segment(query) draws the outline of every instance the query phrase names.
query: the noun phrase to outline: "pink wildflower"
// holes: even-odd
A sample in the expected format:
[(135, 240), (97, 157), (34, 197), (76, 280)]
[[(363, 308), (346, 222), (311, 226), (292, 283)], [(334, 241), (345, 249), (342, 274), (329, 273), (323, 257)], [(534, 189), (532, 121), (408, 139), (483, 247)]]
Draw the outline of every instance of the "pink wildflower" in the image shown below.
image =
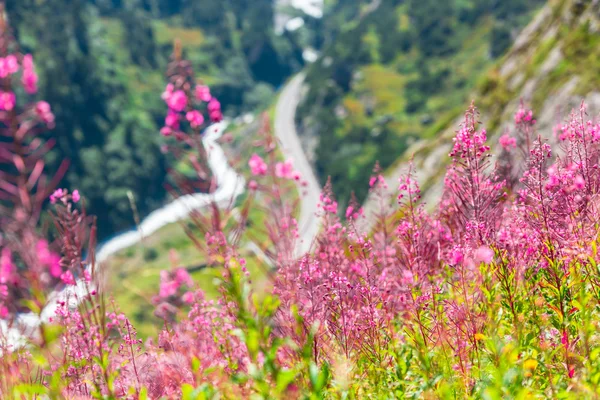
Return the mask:
[(11, 278), (13, 273), (14, 273), (15, 267), (14, 263), (13, 263), (11, 251), (7, 248), (3, 248), (0, 254), (0, 283), (4, 284), (8, 282)]
[(67, 271), (60, 275), (61, 280), (67, 285), (75, 285), (76, 283), (73, 275), (71, 271)]
[(80, 201), (80, 195), (78, 191), (79, 190), (74, 190), (72, 194), (72, 200), (75, 204), (76, 203)]
[(293, 177), (294, 170), (293, 169), (292, 160), (287, 159), (284, 163), (280, 162), (276, 163), (275, 168), (275, 173), (277, 177), (287, 179), (292, 179)]
[(186, 114), (186, 118), (192, 128), (197, 128), (201, 126), (204, 122), (204, 117), (199, 111), (195, 110), (194, 110), (192, 111), (191, 111)]
[(12, 92), (4, 92), (0, 91), (0, 110), (10, 111), (14, 109), (16, 102), (16, 97), (14, 93)]
[(474, 261), (477, 263), (483, 263), (488, 264), (492, 261), (494, 254), (494, 253), (489, 247), (483, 246), (477, 249), (474, 254)]
[(248, 164), (250, 168), (253, 175), (266, 175), (267, 171), (267, 165), (262, 158), (255, 153), (251, 157)]
[(165, 126), (174, 129), (179, 129), (179, 120), (180, 118), (178, 113), (174, 112), (170, 109), (165, 119)]
[(54, 115), (51, 111), (51, 107), (47, 102), (43, 101), (36, 102), (35, 111), (36, 115), (40, 118), (40, 120), (48, 126), (51, 127), (53, 126), (55, 119)]
[(37, 92), (38, 77), (35, 71), (32, 55), (28, 54), (23, 57), (22, 66), (23, 64), (22, 83), (26, 92), (30, 94), (33, 94)]
[(170, 95), (166, 101), (170, 109), (176, 112), (183, 112), (187, 105), (187, 96), (183, 90), (177, 90)]
[(507, 134), (504, 134), (499, 140), (500, 145), (506, 150), (508, 150), (511, 148), (516, 148), (516, 139)]
[(60, 189), (56, 189), (50, 197), (50, 200), (51, 204), (56, 204), (57, 201), (62, 199), (66, 194), (66, 190), (64, 189), (58, 188)]
[(197, 85), (195, 88), (195, 95), (197, 100), (200, 101), (207, 102), (211, 101), (212, 97), (210, 93), (210, 90), (208, 86), (201, 85)]

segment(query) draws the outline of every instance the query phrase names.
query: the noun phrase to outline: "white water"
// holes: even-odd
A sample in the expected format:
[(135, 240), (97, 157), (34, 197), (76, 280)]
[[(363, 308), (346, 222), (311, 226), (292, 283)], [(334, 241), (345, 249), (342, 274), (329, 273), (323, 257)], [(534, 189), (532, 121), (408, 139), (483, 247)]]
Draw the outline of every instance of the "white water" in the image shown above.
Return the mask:
[[(209, 194), (201, 193), (182, 196), (148, 215), (141, 223), (140, 228), (119, 234), (98, 247), (96, 254), (96, 262), (98, 267), (112, 255), (141, 241), (142, 237), (151, 235), (166, 225), (173, 223), (185, 218), (193, 211), (214, 203), (224, 206), (230, 204), (245, 190), (246, 180), (236, 172), (229, 164), (223, 150), (216, 140), (222, 136), (227, 124), (223, 122), (210, 126), (206, 131), (203, 140), (208, 156), (208, 164), (217, 183), (217, 188), (214, 192)], [(38, 328), (42, 322), (47, 323), (55, 314), (59, 302), (69, 299), (69, 306), (74, 307), (78, 304), (78, 299), (84, 298), (88, 291), (85, 281), (79, 280), (74, 286), (70, 286), (59, 292), (54, 293), (49, 297), (49, 301), (39, 316), (33, 313), (19, 314), (14, 322), (10, 327), (5, 321), (0, 320), (0, 337), (4, 343), (14, 349), (25, 345), (28, 338), (37, 334)]]

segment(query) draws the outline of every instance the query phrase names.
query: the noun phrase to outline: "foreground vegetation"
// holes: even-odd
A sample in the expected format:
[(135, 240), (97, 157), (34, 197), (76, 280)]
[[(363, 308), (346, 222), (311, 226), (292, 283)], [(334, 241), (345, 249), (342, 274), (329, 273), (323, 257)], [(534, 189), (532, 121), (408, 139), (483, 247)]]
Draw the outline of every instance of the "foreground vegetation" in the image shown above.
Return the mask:
[[(420, 189), (409, 166), (393, 199), (386, 197), (388, 183), (376, 168), (368, 184), (380, 206), (377, 215), (366, 215), (355, 201), (341, 211), (329, 184), (320, 197), (318, 217), (323, 225), (308, 254), (294, 254), (299, 234), (294, 215), (296, 205), (290, 183), (301, 179), (291, 163), (281, 160), (267, 121), (261, 125), (248, 165), (251, 175), (246, 196), (236, 210), (216, 207), (194, 213), (182, 227), (198, 251), (196, 260), (207, 268), (218, 285), (211, 299), (173, 252), (151, 299), (161, 332), (146, 341), (140, 340), (135, 326), (98, 283), (100, 273), (94, 259), (95, 229), (79, 190), (55, 189), (57, 180), (45, 174), (44, 158), (53, 143), (45, 141), (42, 132), (57, 123), (48, 103), (34, 100), (38, 81), (32, 56), (21, 53), (6, 30), (0, 36), (2, 92), (0, 96), (1, 133), (7, 138), (0, 142), (0, 224), (0, 318), (4, 326), (17, 328), (18, 317), (28, 312), (40, 314), (54, 289), (81, 289), (56, 303), (56, 311), (24, 333), (26, 347), (4, 339), (0, 364), (0, 398), (46, 398), (109, 399), (326, 398), (596, 398), (599, 394), (600, 356), (600, 276), (598, 248), (600, 173), (600, 124), (588, 118), (584, 103), (551, 132), (537, 132), (534, 113), (522, 104), (515, 113), (513, 129), (499, 140), (501, 154), (494, 160), (475, 106), (469, 107), (455, 136), (442, 199), (432, 215), (420, 203)], [(162, 96), (167, 108), (166, 125), (161, 130), (171, 154), (197, 173), (194, 180), (174, 173), (174, 195), (212, 185), (201, 137), (208, 122), (222, 119), (220, 106), (207, 86), (197, 84), (190, 66), (177, 47), (168, 69), (169, 82)], [(254, 281), (244, 242), (259, 239), (270, 262), (254, 260), (267, 278), (262, 282)], [(49, 235), (39, 221), (49, 199), (55, 228)], [(146, 256), (148, 266), (166, 250), (149, 246), (157, 252)], [(264, 215), (251, 217), (255, 210), (267, 211)]]

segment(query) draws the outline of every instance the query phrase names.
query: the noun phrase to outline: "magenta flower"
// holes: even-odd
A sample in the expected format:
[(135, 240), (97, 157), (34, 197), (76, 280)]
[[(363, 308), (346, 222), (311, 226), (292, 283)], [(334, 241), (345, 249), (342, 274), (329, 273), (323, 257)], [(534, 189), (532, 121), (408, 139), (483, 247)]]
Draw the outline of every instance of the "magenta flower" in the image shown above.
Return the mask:
[(12, 92), (1, 92), (0, 90), (0, 110), (10, 111), (13, 110), (16, 104), (16, 97), (14, 93)]
[(4, 284), (8, 282), (11, 278), (15, 270), (15, 266), (13, 262), (11, 251), (7, 248), (3, 248), (0, 254), (0, 283)]
[(178, 90), (173, 92), (171, 96), (166, 100), (168, 107), (172, 110), (176, 112), (182, 112), (186, 108), (188, 99), (184, 91), (182, 90)]
[(161, 97), (165, 102), (169, 102), (168, 101), (172, 95), (174, 90), (174, 85), (170, 83), (166, 85), (166, 87), (164, 92), (162, 93)]
[(276, 176), (282, 178), (287, 179), (291, 179), (293, 178), (294, 168), (293, 170), (292, 160), (287, 159), (284, 163), (280, 162), (276, 163), (275, 168), (275, 172)]
[(67, 271), (60, 275), (61, 280), (67, 285), (74, 285), (77, 283), (76, 282), (73, 275), (71, 271)]
[(506, 150), (508, 150), (511, 148), (516, 148), (516, 139), (507, 134), (504, 134), (499, 140), (500, 145)]
[(179, 125), (180, 117), (178, 113), (174, 112), (170, 109), (165, 119), (165, 126), (176, 130), (179, 129)]
[(36, 102), (35, 110), (36, 114), (40, 119), (44, 123), (49, 127), (53, 126), (55, 119), (54, 115), (51, 111), (51, 108), (48, 102), (42, 101)]
[(250, 168), (253, 175), (266, 175), (267, 171), (267, 165), (261, 157), (256, 154), (253, 154), (250, 159), (248, 164)]
[(62, 199), (66, 194), (66, 190), (64, 189), (58, 188), (60, 189), (56, 189), (50, 197), (50, 200), (51, 204), (56, 204), (57, 201)]
[(36, 93), (37, 89), (38, 77), (35, 71), (32, 55), (28, 54), (23, 57), (22, 65), (23, 67), (22, 79), (22, 83), (27, 93), (32, 94)]
[(74, 190), (72, 194), (72, 201), (75, 203), (79, 202), (80, 198), (80, 194), (79, 194), (78, 190)]
[(168, 137), (172, 135), (173, 134), (173, 130), (170, 127), (166, 126), (162, 128), (161, 128), (160, 132), (162, 136)]
[(197, 85), (195, 88), (195, 96), (198, 101), (209, 102), (212, 98), (209, 87), (207, 86), (201, 85)]
[(199, 111), (195, 110), (191, 111), (186, 114), (186, 118), (190, 124), (191, 128), (197, 128), (201, 126), (204, 122), (204, 117)]

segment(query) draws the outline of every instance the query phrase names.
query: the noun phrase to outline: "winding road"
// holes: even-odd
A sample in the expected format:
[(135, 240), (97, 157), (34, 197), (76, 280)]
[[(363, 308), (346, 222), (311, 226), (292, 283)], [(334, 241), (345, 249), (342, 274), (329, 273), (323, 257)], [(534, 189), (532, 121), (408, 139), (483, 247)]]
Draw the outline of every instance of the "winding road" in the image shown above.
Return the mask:
[(303, 150), (296, 130), (295, 119), (296, 110), (299, 103), (304, 78), (304, 74), (298, 74), (284, 87), (276, 105), (276, 111), (274, 125), (275, 133), (286, 156), (291, 159), (295, 169), (301, 174), (302, 180), (297, 186), (301, 196), (301, 208), (298, 223), (300, 238), (296, 250), (296, 255), (299, 256), (309, 251), (310, 247), (320, 228), (320, 219), (316, 216), (318, 203), (321, 192), (321, 188), (314, 172)]

